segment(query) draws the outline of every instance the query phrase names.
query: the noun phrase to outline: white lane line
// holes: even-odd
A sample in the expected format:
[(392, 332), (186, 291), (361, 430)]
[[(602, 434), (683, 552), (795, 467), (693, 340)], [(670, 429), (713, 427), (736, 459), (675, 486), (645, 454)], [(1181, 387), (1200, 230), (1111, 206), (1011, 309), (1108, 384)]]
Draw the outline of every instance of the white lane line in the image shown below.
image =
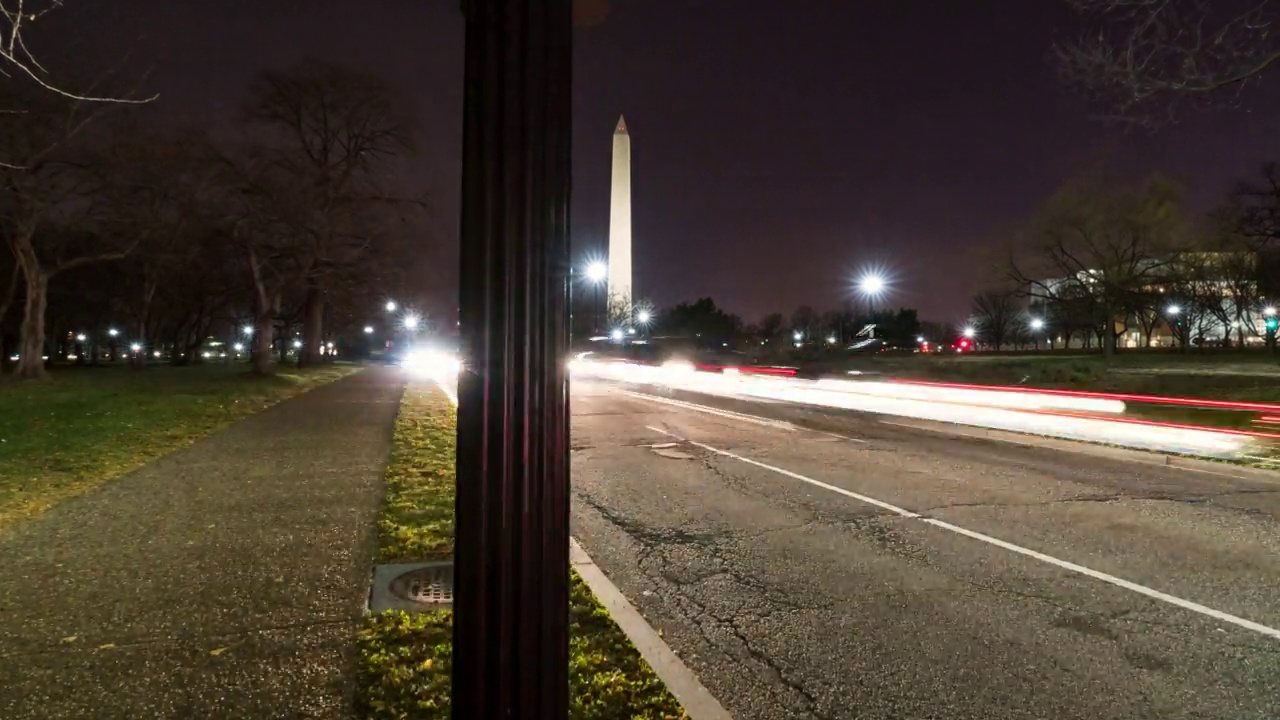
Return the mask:
[(725, 410), (695, 403), (624, 390), (618, 392), (640, 399), (664, 404), (750, 423), (768, 426), (793, 432), (798, 431), (811, 432), (837, 439), (857, 443), (867, 443), (868, 441), (831, 432), (805, 429), (785, 421), (778, 421), (754, 415)]
[(930, 525), (1077, 573), (1142, 595), (1181, 608), (1275, 639), (1280, 640), (1280, 630), (1191, 601), (1181, 598), (1102, 572), (1023, 547), (934, 518), (927, 518), (911, 511), (792, 472), (704, 444), (687, 439), (653, 426), (645, 426), (649, 429), (668, 436), (681, 439), (696, 447), (814, 485), (866, 503), (892, 511), (904, 517), (918, 519)]
[(1276, 629), (1187, 600), (1099, 571), (1032, 550), (934, 518), (921, 518), (924, 522), (1010, 551), (1126, 589), (1139, 594), (1238, 626), (1275, 639), (1280, 639), (1280, 629)]
[(653, 426), (645, 426), (649, 429), (668, 436), (680, 439), (696, 447), (772, 471), (854, 499), (864, 503), (876, 506), (907, 518), (920, 518), (919, 514), (879, 500), (843, 489), (793, 472), (741, 456), (681, 437), (675, 434)]
[(664, 404), (722, 417), (775, 428), (793, 432), (799, 428), (790, 423), (719, 409), (693, 403), (624, 390), (618, 390), (622, 394), (656, 403)]

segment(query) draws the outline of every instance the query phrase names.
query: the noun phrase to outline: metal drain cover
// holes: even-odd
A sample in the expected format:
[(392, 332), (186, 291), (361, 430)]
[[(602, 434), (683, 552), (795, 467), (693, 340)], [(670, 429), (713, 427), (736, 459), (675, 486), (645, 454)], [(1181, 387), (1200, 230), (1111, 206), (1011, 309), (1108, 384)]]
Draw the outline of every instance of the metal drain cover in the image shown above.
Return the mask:
[(451, 607), (453, 602), (453, 562), (422, 563), (375, 565), (369, 608), (374, 612), (390, 610), (403, 610), (409, 612), (422, 612)]

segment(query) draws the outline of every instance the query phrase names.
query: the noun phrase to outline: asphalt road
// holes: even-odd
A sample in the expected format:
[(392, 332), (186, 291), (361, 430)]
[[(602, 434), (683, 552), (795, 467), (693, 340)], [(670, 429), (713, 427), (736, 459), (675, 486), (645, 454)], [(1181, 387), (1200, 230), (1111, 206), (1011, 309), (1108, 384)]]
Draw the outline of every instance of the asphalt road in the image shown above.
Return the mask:
[(573, 396), (574, 536), (738, 720), (821, 718), (1054, 719), (1280, 718), (1280, 480), (1234, 477), (897, 427), (871, 416), (681, 395), (676, 399), (757, 415), (749, 418), (673, 403), (660, 391), (575, 381)]

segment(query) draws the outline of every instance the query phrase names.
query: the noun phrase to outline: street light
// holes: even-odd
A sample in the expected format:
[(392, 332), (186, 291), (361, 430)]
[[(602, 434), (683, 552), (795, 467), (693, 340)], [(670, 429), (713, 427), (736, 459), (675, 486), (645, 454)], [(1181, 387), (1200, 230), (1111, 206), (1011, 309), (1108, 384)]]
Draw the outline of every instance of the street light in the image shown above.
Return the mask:
[(301, 340), (300, 339), (296, 339), (292, 342), (292, 346), (295, 348), (301, 348), (303, 344)]
[(109, 337), (115, 338), (119, 335), (119, 331), (113, 328), (108, 330), (108, 333)]
[(386, 312), (395, 312), (397, 309), (397, 303), (390, 300), (386, 302), (385, 307)]
[(925, 337), (921, 335), (916, 338), (917, 343), (923, 344), (925, 341)]
[(1045, 327), (1045, 323), (1043, 319), (1037, 318), (1033, 318), (1030, 323), (1030, 327), (1034, 330), (1038, 331), (1043, 329)]
[(972, 326), (968, 326), (964, 328), (962, 333), (965, 338), (969, 339), (973, 339), (976, 335), (976, 331)]
[(139, 353), (142, 349), (142, 344), (134, 342), (130, 346), (131, 352), (135, 353)]
[(601, 289), (607, 279), (607, 265), (600, 261), (593, 261), (588, 264), (585, 271), (585, 277), (594, 287), (594, 330), (599, 331), (604, 323), (602, 316), (603, 304), (601, 294)]
[(861, 292), (867, 299), (868, 316), (874, 316), (874, 302), (882, 293), (885, 289), (886, 285), (885, 279), (881, 275), (874, 273), (870, 273), (863, 275), (858, 284)]
[(85, 342), (87, 338), (85, 334), (81, 333), (76, 335), (76, 340), (79, 342)]
[(616, 342), (621, 341), (623, 337), (623, 333), (621, 329), (616, 328), (611, 331), (610, 336), (612, 340)]
[(1267, 306), (1263, 311), (1264, 316), (1269, 317), (1274, 317), (1277, 313), (1277, 309), (1273, 306)]
[(246, 324), (242, 329), (242, 333), (247, 336), (252, 336), (254, 333), (254, 329), (252, 325)]
[(241, 343), (235, 343), (233, 346), (233, 350), (237, 353), (242, 352), (245, 346)]
[(371, 334), (374, 332), (374, 328), (371, 326), (365, 326), (363, 330), (365, 334)]
[(651, 315), (650, 311), (646, 310), (640, 310), (637, 314), (637, 323), (644, 325), (649, 323), (651, 319)]
[(874, 296), (883, 291), (885, 284), (883, 278), (875, 274), (871, 274), (863, 277), (860, 283), (861, 290), (869, 296)]
[(803, 339), (803, 332), (797, 330), (797, 331), (793, 332), (793, 339), (798, 342)]
[(1171, 316), (1175, 316), (1179, 315), (1182, 311), (1181, 307), (1177, 305), (1171, 305), (1166, 309), (1166, 313)]
[(403, 327), (408, 330), (412, 331), (417, 329), (420, 321), (417, 315), (413, 314), (407, 314), (403, 320)]
[(827, 343), (833, 345), (837, 343), (837, 339), (835, 335), (831, 335), (827, 337)]

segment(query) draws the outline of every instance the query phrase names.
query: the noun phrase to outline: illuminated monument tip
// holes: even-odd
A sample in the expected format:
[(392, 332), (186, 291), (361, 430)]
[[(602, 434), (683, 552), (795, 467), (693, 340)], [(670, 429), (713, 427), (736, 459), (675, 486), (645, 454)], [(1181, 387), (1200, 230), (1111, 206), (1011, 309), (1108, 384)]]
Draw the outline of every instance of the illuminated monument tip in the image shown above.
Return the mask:
[(609, 311), (630, 318), (632, 303), (631, 245), (632, 246), (630, 149), (630, 140), (624, 118), (620, 116), (613, 138), (613, 155), (610, 220), (609, 233), (608, 284)]

